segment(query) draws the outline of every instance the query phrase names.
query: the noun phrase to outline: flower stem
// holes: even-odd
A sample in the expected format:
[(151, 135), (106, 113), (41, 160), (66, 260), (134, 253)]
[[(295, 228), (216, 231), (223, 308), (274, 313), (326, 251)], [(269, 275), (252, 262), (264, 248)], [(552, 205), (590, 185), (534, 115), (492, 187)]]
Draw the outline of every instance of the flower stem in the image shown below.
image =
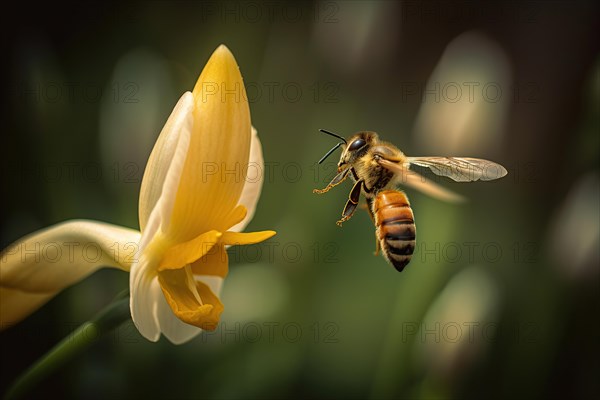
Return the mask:
[(125, 290), (115, 297), (113, 301), (90, 320), (84, 323), (60, 342), (16, 379), (5, 395), (5, 400), (22, 398), (31, 389), (73, 357), (87, 348), (104, 334), (119, 326), (130, 318), (129, 297), (129, 290)]

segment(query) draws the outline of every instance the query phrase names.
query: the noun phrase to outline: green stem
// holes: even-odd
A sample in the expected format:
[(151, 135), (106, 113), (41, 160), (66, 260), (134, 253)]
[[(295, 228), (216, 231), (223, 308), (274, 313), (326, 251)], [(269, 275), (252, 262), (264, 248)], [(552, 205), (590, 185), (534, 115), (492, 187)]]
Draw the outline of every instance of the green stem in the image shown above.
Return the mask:
[(84, 323), (59, 343), (16, 379), (5, 395), (5, 400), (21, 398), (31, 389), (73, 357), (84, 350), (106, 333), (112, 331), (130, 318), (129, 297), (129, 290), (124, 290), (113, 301), (89, 321)]

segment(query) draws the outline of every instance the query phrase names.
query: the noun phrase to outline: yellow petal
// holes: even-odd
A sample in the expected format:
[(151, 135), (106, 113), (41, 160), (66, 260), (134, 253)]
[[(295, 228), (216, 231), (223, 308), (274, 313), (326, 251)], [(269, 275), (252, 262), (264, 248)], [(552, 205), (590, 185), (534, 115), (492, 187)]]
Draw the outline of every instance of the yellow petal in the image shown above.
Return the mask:
[(222, 220), (223, 231), (230, 227), (240, 223), (244, 220), (247, 215), (247, 211), (246, 207), (242, 205), (238, 205)]
[(228, 255), (223, 245), (221, 244), (215, 246), (203, 257), (191, 264), (192, 271), (194, 275), (203, 275), (218, 276), (222, 278), (226, 277), (228, 273)]
[(0, 305), (0, 313), (3, 323), (7, 317), (14, 322), (25, 317), (61, 290), (79, 281), (102, 267), (112, 267), (128, 271), (136, 258), (140, 233), (131, 229), (99, 222), (82, 220), (75, 220), (65, 222), (31, 234), (21, 239), (4, 250), (0, 255), (0, 288), (2, 288), (2, 301)]
[(176, 316), (184, 322), (206, 330), (212, 330), (216, 329), (223, 306), (219, 299), (206, 284), (195, 280), (189, 268), (175, 270), (167, 270), (159, 272), (158, 279), (167, 302)]
[(230, 51), (224, 46), (220, 46), (212, 55), (201, 74), (193, 92), (195, 104), (193, 115), (193, 128), (188, 152), (180, 179), (170, 224), (166, 233), (170, 240), (177, 242), (188, 241), (211, 229), (224, 230), (228, 227), (222, 227), (224, 219), (237, 204), (244, 185), (244, 173), (248, 166), (251, 128), (249, 108), (242, 78), (236, 62)]
[(158, 268), (159, 271), (170, 269), (178, 269), (199, 259), (207, 254), (219, 240), (223, 233), (213, 230), (201, 235), (191, 240), (169, 248), (164, 254)]
[(177, 317), (169, 305), (161, 288), (159, 300), (157, 303), (157, 309), (156, 313), (161, 333), (172, 343), (178, 345), (187, 342), (198, 334), (202, 332), (202, 329), (184, 322)]
[(242, 245), (253, 244), (261, 242), (270, 238), (276, 234), (276, 232), (268, 230), (266, 231), (253, 232), (247, 233), (231, 232), (229, 231), (224, 233), (220, 241), (226, 245)]
[[(171, 200), (163, 200), (170, 206), (166, 212), (165, 218), (170, 217), (181, 172), (187, 152), (192, 125), (194, 102), (191, 92), (186, 92), (179, 100), (164, 126), (148, 159), (141, 185), (139, 201), (139, 214), (140, 228), (143, 232), (151, 213), (163, 193)], [(169, 169), (171, 169), (170, 180), (166, 180)]]
[[(183, 344), (202, 332), (202, 329), (184, 322), (177, 317), (167, 302), (161, 290), (156, 314), (157, 314), (160, 330), (165, 337), (174, 344)], [(220, 295), (223, 279), (216, 276), (194, 276), (194, 279), (207, 285), (214, 294)]]

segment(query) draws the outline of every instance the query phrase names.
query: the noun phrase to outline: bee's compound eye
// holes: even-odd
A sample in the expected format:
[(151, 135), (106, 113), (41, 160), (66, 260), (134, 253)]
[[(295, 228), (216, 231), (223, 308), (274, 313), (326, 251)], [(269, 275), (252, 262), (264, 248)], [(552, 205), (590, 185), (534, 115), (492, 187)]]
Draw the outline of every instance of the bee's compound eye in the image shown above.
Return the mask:
[(349, 149), (351, 151), (356, 150), (362, 147), (366, 144), (365, 140), (361, 139), (356, 139), (350, 144)]

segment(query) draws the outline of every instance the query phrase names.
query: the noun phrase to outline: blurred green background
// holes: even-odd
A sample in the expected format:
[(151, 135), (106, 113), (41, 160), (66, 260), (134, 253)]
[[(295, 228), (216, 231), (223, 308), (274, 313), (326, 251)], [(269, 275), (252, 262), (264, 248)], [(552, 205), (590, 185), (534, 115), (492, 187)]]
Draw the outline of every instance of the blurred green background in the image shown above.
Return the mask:
[[(143, 340), (131, 323), (103, 338), (32, 392), (64, 398), (506, 398), (588, 398), (599, 394), (599, 138), (600, 82), (598, 5), (593, 2), (428, 2), (356, 1), (289, 2), (269, 1), (102, 3), (19, 5), (5, 26), (7, 98), (1, 161), (3, 201), (0, 243), (3, 248), (25, 234), (67, 219), (89, 218), (137, 228), (137, 201), (144, 165), (157, 135), (181, 93), (192, 88), (211, 52), (222, 42), (234, 53), (246, 82), (253, 124), (259, 131), (267, 164), (262, 198), (248, 230), (275, 229), (279, 234), (267, 243), (230, 250), (231, 263), (223, 294), (225, 309), (220, 328), (181, 346)], [(410, 155), (449, 155), (488, 158), (506, 166), (510, 174), (499, 181), (462, 184), (439, 180), (441, 184), (470, 198), (466, 205), (449, 205), (408, 190), (416, 220), (418, 245), (410, 266), (400, 275), (380, 257), (374, 257), (373, 224), (363, 210), (340, 229), (335, 225), (351, 187), (348, 182), (320, 197), (310, 192), (331, 180), (339, 151), (320, 167), (315, 163), (335, 142), (317, 131), (323, 127), (347, 136), (359, 130), (372, 130)], [(0, 332), (1, 368), (0, 394), (30, 364), (129, 285), (126, 273), (105, 269), (65, 291), (19, 325)]]

